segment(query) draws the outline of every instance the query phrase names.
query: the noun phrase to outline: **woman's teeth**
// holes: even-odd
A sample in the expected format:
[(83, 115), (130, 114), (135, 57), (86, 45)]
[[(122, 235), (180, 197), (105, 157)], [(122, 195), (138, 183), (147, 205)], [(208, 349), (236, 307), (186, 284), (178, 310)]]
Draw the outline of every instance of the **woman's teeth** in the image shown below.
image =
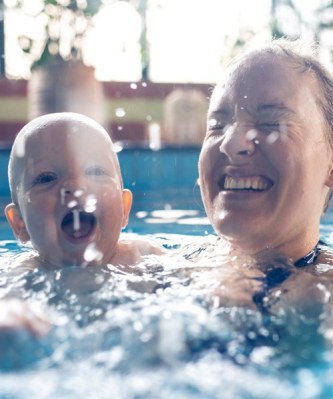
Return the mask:
[(223, 189), (228, 190), (248, 190), (263, 191), (268, 189), (270, 185), (270, 182), (265, 178), (259, 176), (257, 177), (234, 177), (226, 176), (224, 179)]

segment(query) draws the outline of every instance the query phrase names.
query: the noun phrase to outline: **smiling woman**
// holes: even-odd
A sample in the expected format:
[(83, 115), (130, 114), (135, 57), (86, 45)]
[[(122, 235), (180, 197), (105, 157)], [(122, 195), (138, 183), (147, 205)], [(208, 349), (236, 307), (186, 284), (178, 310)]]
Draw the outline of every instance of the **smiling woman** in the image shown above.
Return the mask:
[(203, 201), (208, 216), (217, 233), (237, 251), (251, 255), (257, 255), (269, 250), (284, 254), (295, 262), (315, 248), (319, 240), (319, 224), (333, 186), (332, 127), (329, 117), (333, 82), (328, 74), (315, 59), (301, 54), (297, 44), (277, 41), (271, 45), (244, 55), (229, 66), (221, 82), (216, 86), (211, 99), (208, 115), (208, 127), (199, 162), (200, 184)]

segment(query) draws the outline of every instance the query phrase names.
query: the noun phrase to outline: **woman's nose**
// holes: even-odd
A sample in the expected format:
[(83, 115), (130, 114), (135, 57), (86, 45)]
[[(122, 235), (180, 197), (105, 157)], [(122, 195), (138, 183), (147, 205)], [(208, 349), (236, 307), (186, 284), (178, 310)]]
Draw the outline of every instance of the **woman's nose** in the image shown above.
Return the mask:
[(256, 150), (256, 144), (258, 143), (256, 130), (243, 123), (237, 122), (229, 125), (225, 130), (220, 147), (220, 152), (224, 153), (230, 160), (245, 160), (249, 157), (253, 155)]

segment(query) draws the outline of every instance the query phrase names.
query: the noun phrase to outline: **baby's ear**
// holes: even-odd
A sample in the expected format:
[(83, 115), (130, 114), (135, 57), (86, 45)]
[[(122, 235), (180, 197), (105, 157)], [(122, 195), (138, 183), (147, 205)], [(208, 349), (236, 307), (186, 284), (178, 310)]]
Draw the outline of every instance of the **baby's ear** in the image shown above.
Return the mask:
[(129, 214), (131, 209), (132, 203), (132, 193), (130, 190), (126, 189), (124, 189), (122, 193), (123, 203), (123, 208), (124, 210), (122, 227), (124, 228), (128, 224)]
[(10, 225), (15, 236), (18, 239), (23, 243), (24, 243), (30, 240), (30, 237), (26, 229), (26, 227), (21, 215), (21, 213), (18, 207), (13, 203), (9, 203), (5, 208), (5, 213), (7, 220)]

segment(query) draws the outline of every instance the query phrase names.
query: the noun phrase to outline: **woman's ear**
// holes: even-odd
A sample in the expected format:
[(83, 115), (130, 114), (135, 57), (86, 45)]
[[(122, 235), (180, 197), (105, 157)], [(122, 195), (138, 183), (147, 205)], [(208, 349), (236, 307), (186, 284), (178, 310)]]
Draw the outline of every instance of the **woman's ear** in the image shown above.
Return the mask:
[(333, 167), (331, 171), (330, 171), (325, 183), (329, 188), (333, 188)]
[(128, 224), (129, 214), (131, 209), (132, 203), (132, 193), (130, 190), (126, 189), (124, 189), (122, 193), (123, 205), (124, 212), (123, 215), (123, 220), (122, 227), (124, 228)]
[(23, 243), (24, 243), (30, 240), (30, 237), (26, 229), (26, 227), (21, 215), (21, 213), (18, 207), (18, 206), (13, 203), (9, 203), (5, 208), (5, 213), (7, 220), (10, 225), (15, 237)]
[[(333, 160), (332, 159), (328, 169), (328, 174), (327, 178), (325, 182), (326, 186), (330, 188), (333, 188)], [(333, 154), (332, 153), (332, 158), (333, 158)]]

